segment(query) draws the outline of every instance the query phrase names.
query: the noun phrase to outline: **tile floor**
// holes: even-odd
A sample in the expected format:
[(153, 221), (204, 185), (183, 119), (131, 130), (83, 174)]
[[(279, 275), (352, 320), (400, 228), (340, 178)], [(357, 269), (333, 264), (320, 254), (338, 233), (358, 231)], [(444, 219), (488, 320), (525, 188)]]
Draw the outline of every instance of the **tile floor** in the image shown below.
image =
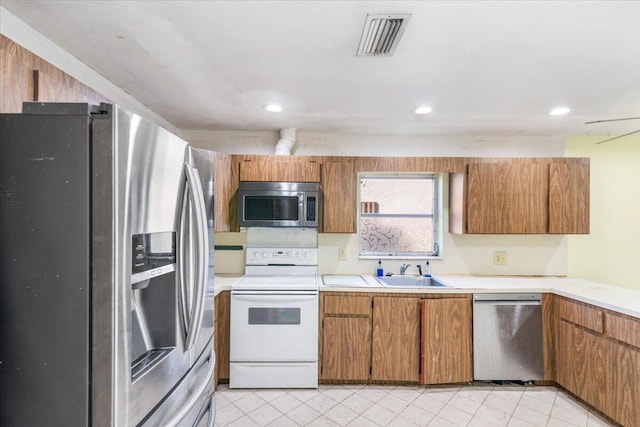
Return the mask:
[(246, 390), (230, 389), (225, 385), (220, 385), (216, 392), (216, 426), (250, 427), (255, 426), (273, 426), (277, 427), (316, 426), (330, 427), (335, 426), (373, 427), (380, 426), (465, 426), (606, 426), (610, 424), (563, 392), (554, 387), (545, 387), (481, 384), (441, 387), (321, 385), (318, 390)]

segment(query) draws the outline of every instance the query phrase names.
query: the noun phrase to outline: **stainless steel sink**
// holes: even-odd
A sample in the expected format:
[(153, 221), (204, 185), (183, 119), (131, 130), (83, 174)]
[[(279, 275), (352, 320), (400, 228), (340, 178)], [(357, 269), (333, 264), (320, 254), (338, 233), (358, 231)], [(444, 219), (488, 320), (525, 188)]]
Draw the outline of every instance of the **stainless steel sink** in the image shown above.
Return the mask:
[(421, 276), (403, 275), (396, 275), (392, 276), (376, 277), (376, 278), (383, 286), (392, 287), (405, 287), (409, 288), (418, 287), (450, 287), (433, 278), (426, 278)]

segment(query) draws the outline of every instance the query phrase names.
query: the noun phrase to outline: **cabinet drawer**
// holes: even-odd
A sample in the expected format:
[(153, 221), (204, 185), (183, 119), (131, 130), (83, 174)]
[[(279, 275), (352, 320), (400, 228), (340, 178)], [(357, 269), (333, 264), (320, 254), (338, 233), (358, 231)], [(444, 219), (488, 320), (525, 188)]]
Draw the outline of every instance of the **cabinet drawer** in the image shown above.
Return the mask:
[(640, 348), (640, 321), (608, 313), (605, 314), (606, 330), (606, 335), (627, 344)]
[(324, 296), (324, 314), (327, 315), (333, 314), (354, 315), (358, 315), (371, 316), (371, 297), (367, 296)]
[(558, 304), (558, 312), (559, 318), (594, 331), (600, 333), (604, 332), (604, 311), (592, 306), (568, 301), (563, 299), (559, 299)]

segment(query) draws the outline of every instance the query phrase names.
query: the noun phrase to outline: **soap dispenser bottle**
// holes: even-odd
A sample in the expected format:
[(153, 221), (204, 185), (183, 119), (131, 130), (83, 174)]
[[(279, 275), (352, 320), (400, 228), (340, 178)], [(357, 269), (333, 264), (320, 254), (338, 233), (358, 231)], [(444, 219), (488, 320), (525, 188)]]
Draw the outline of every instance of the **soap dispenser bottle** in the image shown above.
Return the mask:
[(424, 277), (430, 278), (431, 276), (430, 266), (430, 262), (431, 261), (427, 260), (425, 266), (425, 272)]
[(378, 277), (382, 277), (384, 274), (382, 265), (381, 260), (379, 260), (377, 269), (376, 274)]

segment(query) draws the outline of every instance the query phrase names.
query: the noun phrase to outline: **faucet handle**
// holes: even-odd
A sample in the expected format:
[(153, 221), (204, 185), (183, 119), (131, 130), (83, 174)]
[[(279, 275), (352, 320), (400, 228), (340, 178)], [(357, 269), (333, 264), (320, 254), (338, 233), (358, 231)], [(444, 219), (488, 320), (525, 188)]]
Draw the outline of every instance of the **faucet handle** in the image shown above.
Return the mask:
[(403, 275), (404, 275), (409, 266), (411, 265), (407, 263), (403, 263), (400, 269), (400, 274)]

